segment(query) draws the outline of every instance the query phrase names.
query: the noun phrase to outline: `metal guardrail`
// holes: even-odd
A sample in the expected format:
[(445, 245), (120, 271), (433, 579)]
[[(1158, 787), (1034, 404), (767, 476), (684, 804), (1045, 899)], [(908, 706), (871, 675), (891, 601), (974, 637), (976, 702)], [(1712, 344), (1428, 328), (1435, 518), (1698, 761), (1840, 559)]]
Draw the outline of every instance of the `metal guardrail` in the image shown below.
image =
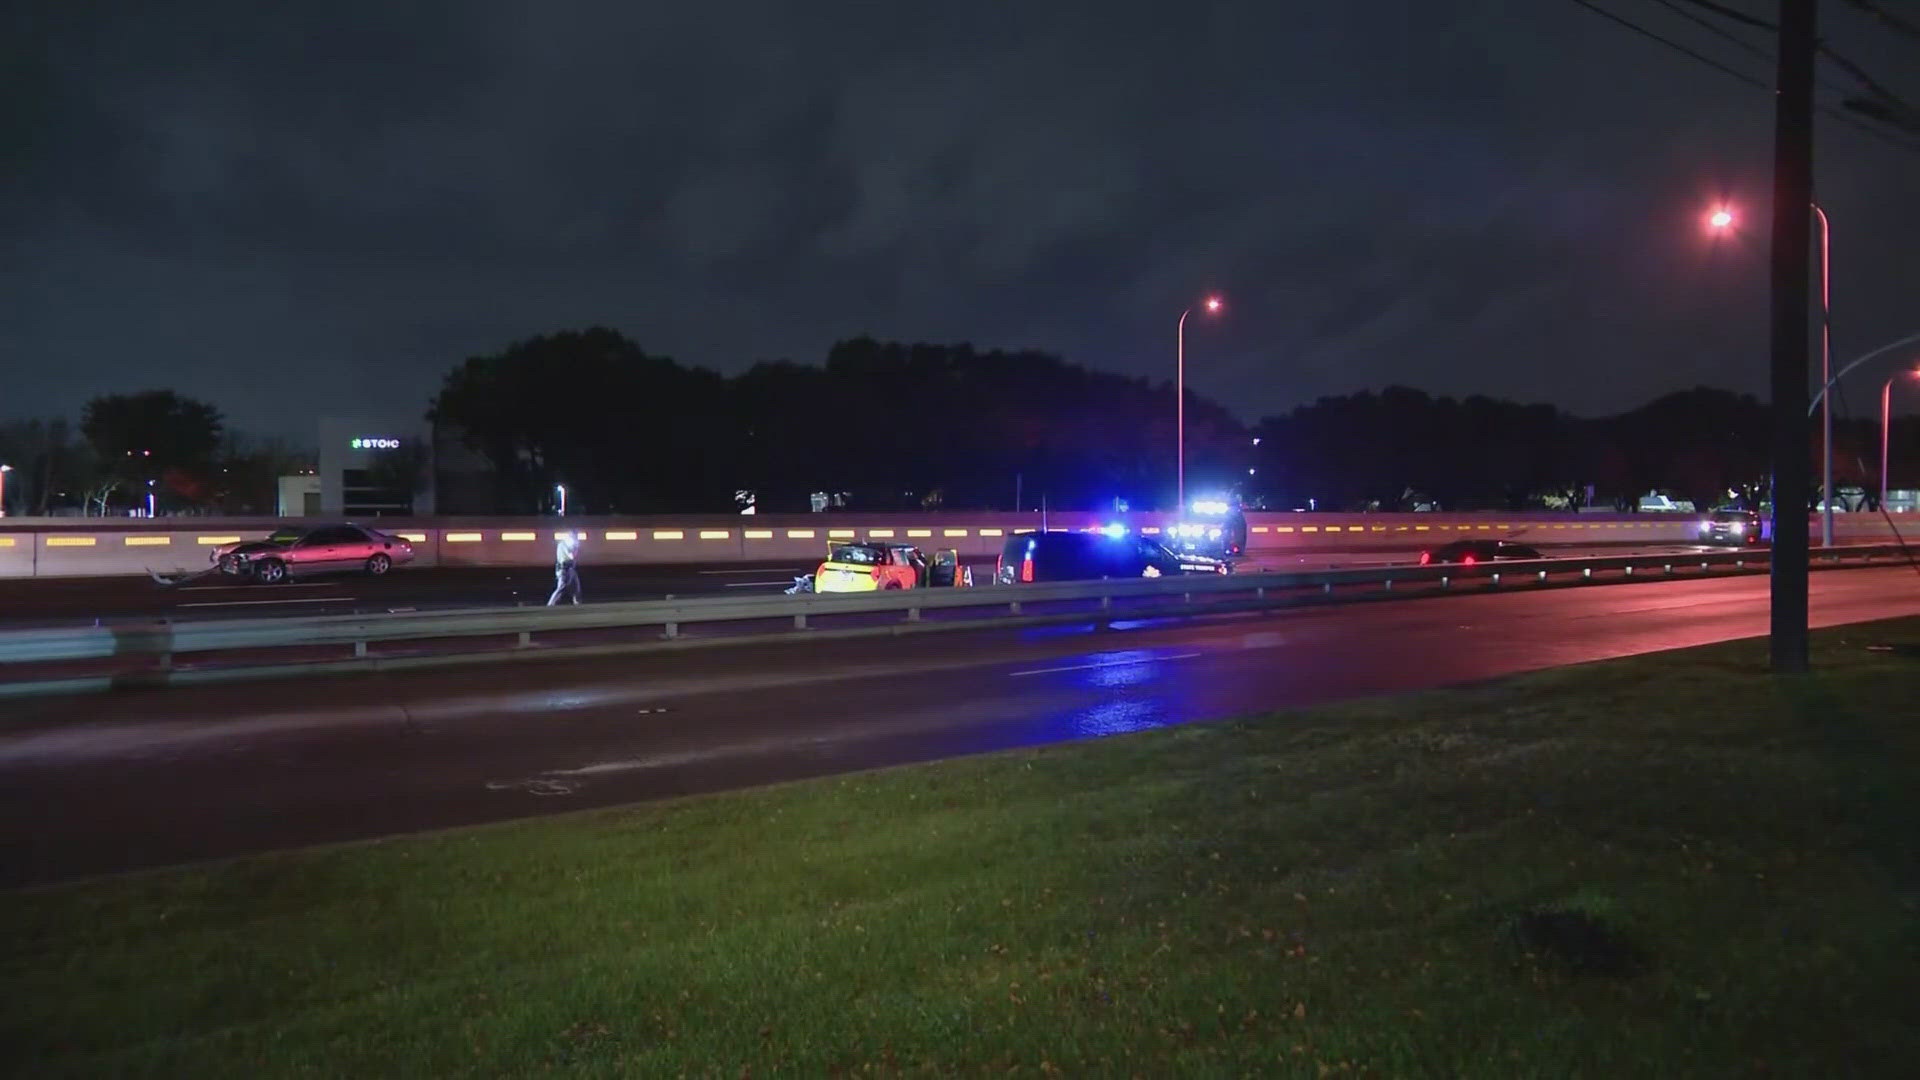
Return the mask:
[[(1378, 593), (1352, 591), (1355, 586), (1433, 586), (1444, 590), (1463, 580), (1490, 587), (1529, 586), (1616, 573), (1624, 580), (1689, 571), (1746, 570), (1767, 564), (1765, 548), (1721, 552), (1508, 561), (1475, 565), (1397, 566), (1296, 572), (1085, 581), (841, 595), (726, 597), (596, 604), (562, 608), (523, 608), (137, 624), (0, 632), (0, 675), (26, 674), (27, 678), (0, 678), (0, 688), (18, 691), (36, 684), (19, 666), (122, 660), (126, 671), (165, 676), (183, 655), (245, 653), (222, 661), (227, 666), (275, 674), (382, 663), (370, 646), (404, 642), (456, 642), (458, 648), (437, 655), (438, 663), (547, 646), (540, 654), (565, 654), (573, 643), (535, 641), (543, 635), (588, 631), (659, 628), (651, 642), (681, 638), (687, 626), (772, 622), (776, 636), (824, 628), (848, 617), (895, 615), (877, 626), (869, 619), (855, 629), (871, 633), (895, 633), (905, 624), (925, 623), (924, 628), (977, 628), (1015, 620), (1124, 619), (1288, 606), (1313, 596), (1358, 599)], [(1816, 564), (1869, 565), (1905, 554), (1895, 546), (1859, 546), (1816, 551)], [(291, 649), (339, 649), (338, 659), (301, 661), (278, 654)], [(765, 634), (704, 639), (718, 642), (768, 639)]]

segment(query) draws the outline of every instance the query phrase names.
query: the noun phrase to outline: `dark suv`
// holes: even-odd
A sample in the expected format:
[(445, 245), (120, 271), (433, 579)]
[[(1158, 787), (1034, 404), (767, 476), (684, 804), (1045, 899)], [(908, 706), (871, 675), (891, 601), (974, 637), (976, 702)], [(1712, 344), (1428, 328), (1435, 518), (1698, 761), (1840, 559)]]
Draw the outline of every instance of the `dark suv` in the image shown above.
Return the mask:
[(1713, 512), (1699, 527), (1700, 539), (1703, 544), (1738, 546), (1762, 543), (1763, 524), (1760, 515), (1754, 511), (1738, 509), (1721, 509)]
[(997, 566), (996, 581), (1001, 584), (1169, 576), (1185, 574), (1225, 574), (1231, 570), (1227, 562), (1194, 554), (1177, 554), (1146, 538), (1129, 535), (1114, 536), (1101, 532), (1016, 533), (1005, 541)]

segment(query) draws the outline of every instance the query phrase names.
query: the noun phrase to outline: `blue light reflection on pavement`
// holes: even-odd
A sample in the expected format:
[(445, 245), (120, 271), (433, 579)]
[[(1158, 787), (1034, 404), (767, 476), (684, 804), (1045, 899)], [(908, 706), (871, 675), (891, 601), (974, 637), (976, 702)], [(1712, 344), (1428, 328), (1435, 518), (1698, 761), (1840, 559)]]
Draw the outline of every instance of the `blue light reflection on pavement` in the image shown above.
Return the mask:
[[(1029, 673), (1069, 692), (1062, 696), (1075, 703), (1034, 718), (1017, 742), (1027, 745), (1066, 740), (1102, 737), (1169, 725), (1186, 719), (1179, 707), (1183, 696), (1166, 676), (1177, 673), (1177, 663), (1194, 658), (1190, 652), (1172, 656), (1144, 648), (1087, 654), (1055, 669), (1037, 669)], [(1090, 690), (1099, 699), (1090, 704), (1085, 703)]]

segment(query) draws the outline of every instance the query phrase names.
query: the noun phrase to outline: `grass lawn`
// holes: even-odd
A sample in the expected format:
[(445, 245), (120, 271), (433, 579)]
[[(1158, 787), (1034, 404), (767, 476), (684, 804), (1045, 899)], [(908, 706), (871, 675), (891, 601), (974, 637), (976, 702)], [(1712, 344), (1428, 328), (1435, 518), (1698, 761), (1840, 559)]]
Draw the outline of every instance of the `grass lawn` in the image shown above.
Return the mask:
[(1758, 641), (1554, 671), (1486, 685), (661, 804), (253, 859), (0, 896), (0, 1071), (19, 1076), (896, 1075), (1830, 1076), (1911, 1074), (1920, 1044), (1920, 656), (1866, 650), (1867, 642), (1920, 642), (1918, 620), (1819, 634), (1815, 677), (1772, 680)]

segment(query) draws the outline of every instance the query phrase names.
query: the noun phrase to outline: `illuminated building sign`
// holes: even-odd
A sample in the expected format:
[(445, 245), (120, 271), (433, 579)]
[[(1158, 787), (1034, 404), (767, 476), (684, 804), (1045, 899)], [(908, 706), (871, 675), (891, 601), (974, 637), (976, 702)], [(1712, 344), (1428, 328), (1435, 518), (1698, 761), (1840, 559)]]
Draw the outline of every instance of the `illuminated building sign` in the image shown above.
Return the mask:
[(399, 448), (401, 444), (399, 439), (389, 438), (356, 437), (350, 440), (351, 448), (357, 450), (389, 450)]

